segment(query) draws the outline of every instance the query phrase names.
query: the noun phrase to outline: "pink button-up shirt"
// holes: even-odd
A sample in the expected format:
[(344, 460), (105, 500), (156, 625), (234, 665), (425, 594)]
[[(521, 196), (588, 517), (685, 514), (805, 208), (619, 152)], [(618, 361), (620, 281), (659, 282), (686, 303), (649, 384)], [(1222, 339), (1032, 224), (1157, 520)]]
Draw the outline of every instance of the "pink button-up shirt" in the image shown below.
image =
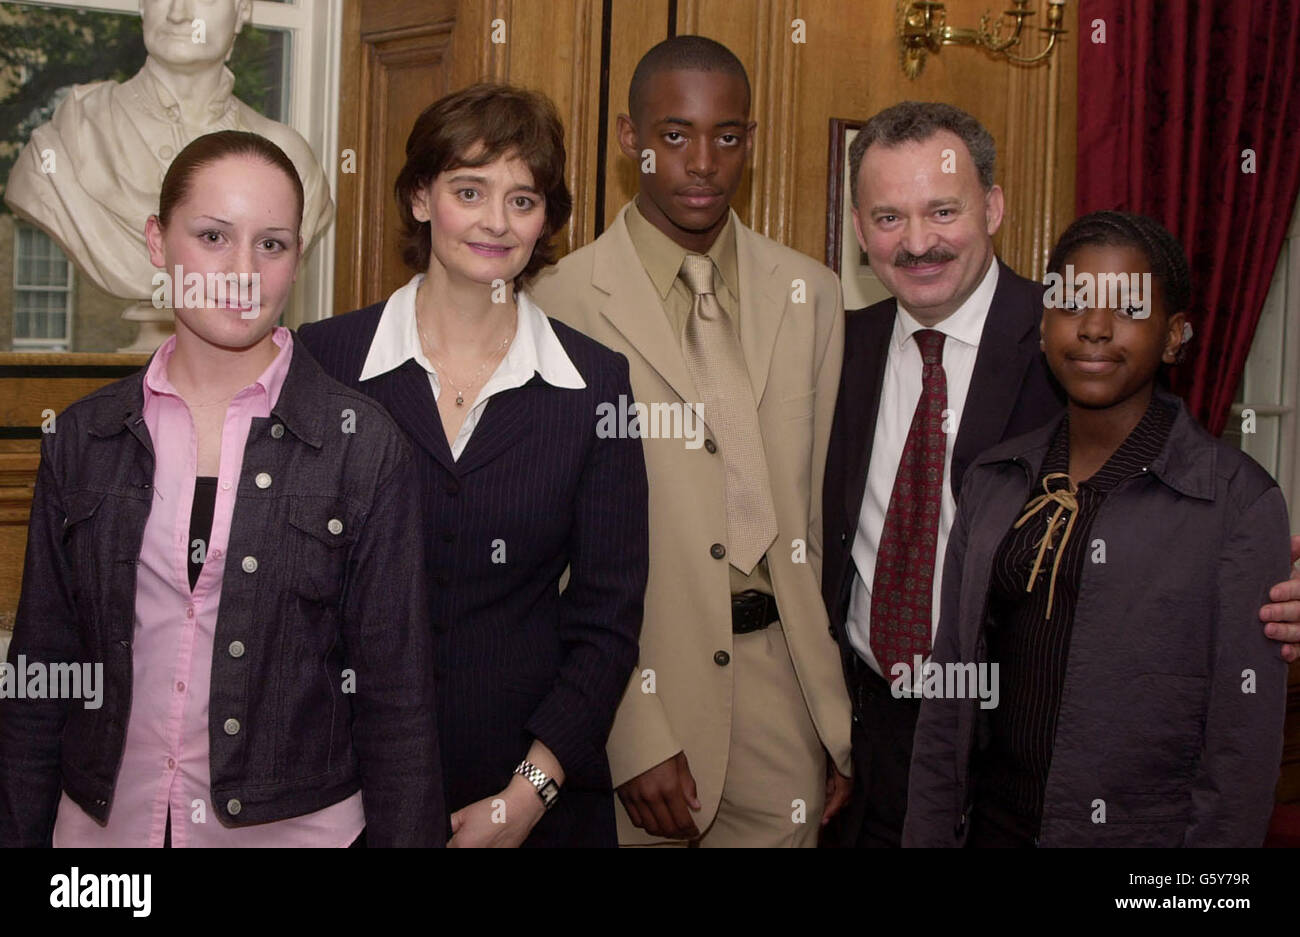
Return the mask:
[(288, 329), (277, 327), (272, 338), (281, 351), (257, 381), (238, 392), (228, 407), (223, 426), (216, 498), (204, 565), (192, 592), (188, 580), (189, 531), (197, 468), (197, 436), (189, 408), (169, 380), (167, 366), (176, 343), (173, 336), (158, 350), (144, 377), (144, 417), (156, 455), (152, 505), (138, 562), (133, 647), (133, 692), (125, 745), (107, 825), (102, 827), (64, 794), (60, 802), (53, 837), (55, 847), (161, 847), (170, 809), (172, 846), (230, 847), (241, 846), (341, 847), (350, 845), (364, 827), (361, 791), (323, 810), (277, 822), (234, 828), (223, 827), (211, 803), (208, 706), (215, 633), (231, 522), (252, 418), (268, 418), (289, 370), (294, 345)]

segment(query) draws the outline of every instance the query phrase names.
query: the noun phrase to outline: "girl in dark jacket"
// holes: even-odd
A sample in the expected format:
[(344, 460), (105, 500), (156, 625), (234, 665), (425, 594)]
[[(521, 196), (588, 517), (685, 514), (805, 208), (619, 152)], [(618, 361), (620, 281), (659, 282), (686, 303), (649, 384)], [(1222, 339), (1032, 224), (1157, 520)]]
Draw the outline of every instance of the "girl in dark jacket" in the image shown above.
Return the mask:
[(175, 157), (163, 179), (158, 211), (145, 225), (151, 259), (162, 270), (154, 300), (175, 310), (176, 330), (142, 370), (70, 405), (43, 440), (10, 664), (23, 674), (84, 673), (88, 679), (14, 696), (0, 684), (0, 846), (137, 847), (382, 846), (442, 844), (445, 832), (421, 532), (408, 504), (415, 471), (410, 448), (387, 415), (368, 398), (329, 379), (287, 329), (277, 326), (300, 262), (303, 189), (294, 164), (276, 145), (258, 135), (226, 130), (196, 138)]
[(1067, 229), (1051, 255), (1041, 331), (1046, 360), (1070, 399), (1067, 412), (1044, 428), (986, 451), (966, 478), (948, 551), (941, 619), (915, 739), (904, 844), (915, 846), (1260, 846), (1266, 833), (1280, 764), (1287, 667), (1258, 628), (1257, 613), (1272, 583), (1286, 576), (1289, 559), (1286, 504), (1275, 481), (1246, 454), (1211, 437), (1158, 381), (1162, 366), (1177, 362), (1186, 337), (1190, 291), (1186, 260), (1176, 239), (1150, 219), (1114, 211), (1083, 216)]

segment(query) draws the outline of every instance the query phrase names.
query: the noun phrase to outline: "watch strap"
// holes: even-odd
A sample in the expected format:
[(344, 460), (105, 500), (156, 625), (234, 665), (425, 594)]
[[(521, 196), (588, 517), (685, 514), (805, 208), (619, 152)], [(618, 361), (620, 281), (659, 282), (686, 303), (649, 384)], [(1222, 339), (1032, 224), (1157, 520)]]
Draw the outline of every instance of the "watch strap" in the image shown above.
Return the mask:
[(514, 773), (523, 777), (534, 787), (542, 801), (546, 810), (550, 810), (558, 798), (560, 786), (540, 769), (526, 759), (515, 769)]

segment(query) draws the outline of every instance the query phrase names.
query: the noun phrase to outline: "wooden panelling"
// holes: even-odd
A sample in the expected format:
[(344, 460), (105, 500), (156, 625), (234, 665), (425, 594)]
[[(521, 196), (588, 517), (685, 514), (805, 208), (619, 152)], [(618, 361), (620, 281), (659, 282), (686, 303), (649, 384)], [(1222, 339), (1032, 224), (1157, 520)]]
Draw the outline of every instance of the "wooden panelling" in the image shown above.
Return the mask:
[[(345, 5), (339, 147), (355, 150), (357, 172), (339, 175), (334, 311), (339, 313), (371, 303), (400, 286), (410, 276), (400, 256), (400, 227), (391, 187), (402, 164), (406, 137), (420, 111), (454, 86), (449, 48), (458, 19), (458, 4), (451, 0), (436, 0), (416, 5), (385, 0), (362, 3), (352, 0)], [(477, 32), (478, 18), (469, 17)]]
[[(999, 142), (1005, 165), (1007, 216), (1002, 237), (1002, 254), (1021, 274), (1038, 280), (1045, 271), (1047, 258), (1056, 237), (1073, 218), (1077, 99), (1075, 80), (1079, 37), (1073, 33), (1077, 23), (1077, 8), (1067, 7), (1066, 27), (1071, 30), (1070, 39), (1058, 48), (1045, 68), (1014, 69), (1009, 73), (1006, 130)], [(1062, 82), (1067, 74), (1072, 80)]]
[(514, 0), (502, 14), (509, 27), (505, 70), (497, 79), (544, 93), (554, 101), (566, 129), (566, 177), (575, 203), (569, 225), (558, 234), (560, 253), (566, 253), (594, 239), (596, 232), (596, 183), (600, 133), (598, 128), (599, 116), (602, 7), (600, 0), (558, 0), (543, 5), (532, 0)]
[[(609, 34), (608, 116), (603, 130), (606, 142), (606, 160), (603, 168), (604, 194), (602, 230), (615, 218), (619, 211), (636, 193), (638, 187), (637, 167), (621, 153), (616, 140), (617, 115), (628, 111), (628, 91), (635, 66), (644, 53), (668, 36), (670, 0), (644, 0), (634, 3), (612, 0)], [(678, 33), (687, 32), (678, 20)]]
[(5, 440), (0, 442), (0, 630), (12, 629), (20, 590), (26, 542), (27, 528), (39, 458), (39, 440)]

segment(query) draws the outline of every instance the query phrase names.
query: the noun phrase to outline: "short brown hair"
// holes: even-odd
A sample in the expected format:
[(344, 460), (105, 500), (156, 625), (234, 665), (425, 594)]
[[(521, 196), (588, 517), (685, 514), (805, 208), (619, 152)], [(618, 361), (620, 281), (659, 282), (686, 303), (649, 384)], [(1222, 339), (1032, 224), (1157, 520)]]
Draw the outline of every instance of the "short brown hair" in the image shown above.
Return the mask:
[(296, 197), (297, 223), (301, 229), (304, 205), (304, 193), (302, 181), (292, 160), (273, 141), (254, 133), (231, 130), (225, 130), (199, 136), (186, 145), (175, 157), (165, 173), (160, 192), (158, 216), (161, 226), (165, 228), (174, 209), (188, 197), (196, 171), (227, 157), (251, 156), (281, 170), (291, 182)]
[(415, 220), (410, 201), (442, 172), (458, 168), (483, 166), (505, 155), (517, 156), (530, 168), (536, 188), (544, 197), (545, 224), (526, 267), (516, 279), (517, 289), (556, 258), (549, 239), (567, 223), (573, 202), (565, 180), (564, 130), (554, 105), (546, 95), (502, 84), (479, 83), (441, 98), (424, 110), (416, 120), (406, 144), (406, 161), (397, 178), (394, 189), (404, 230), (402, 242), (403, 259), (411, 269), (422, 272), (428, 268), (431, 251), (430, 223)]
[(926, 142), (939, 132), (946, 130), (960, 138), (970, 153), (980, 182), (986, 192), (993, 188), (996, 146), (991, 134), (974, 116), (955, 106), (939, 102), (904, 101), (881, 111), (869, 119), (850, 145), (849, 162), (852, 205), (857, 206), (858, 173), (867, 148), (873, 144), (891, 147), (907, 142)]

